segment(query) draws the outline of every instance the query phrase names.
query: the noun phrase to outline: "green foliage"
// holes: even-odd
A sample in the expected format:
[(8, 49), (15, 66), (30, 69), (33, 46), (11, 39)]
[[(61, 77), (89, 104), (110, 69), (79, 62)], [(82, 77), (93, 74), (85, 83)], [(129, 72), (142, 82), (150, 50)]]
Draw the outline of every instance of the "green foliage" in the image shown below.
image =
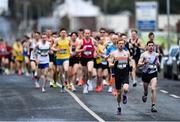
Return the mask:
[[(104, 13), (112, 14), (116, 14), (117, 13), (125, 10), (129, 10), (130, 12), (135, 13), (135, 7), (134, 9), (135, 1), (157, 1), (159, 4), (159, 13), (161, 14), (165, 14), (166, 12), (166, 0), (92, 0), (95, 5), (99, 6)], [(169, 11), (173, 14), (180, 14), (180, 8), (179, 10), (180, 0), (170, 0), (170, 7), (171, 11)]]
[(9, 6), (12, 19), (13, 18), (18, 20), (19, 19), (23, 19), (24, 11), (25, 4), (29, 4), (27, 6), (27, 11), (28, 19), (36, 19), (41, 16), (46, 16), (50, 13), (52, 9), (52, 5), (55, 0), (9, 0)]

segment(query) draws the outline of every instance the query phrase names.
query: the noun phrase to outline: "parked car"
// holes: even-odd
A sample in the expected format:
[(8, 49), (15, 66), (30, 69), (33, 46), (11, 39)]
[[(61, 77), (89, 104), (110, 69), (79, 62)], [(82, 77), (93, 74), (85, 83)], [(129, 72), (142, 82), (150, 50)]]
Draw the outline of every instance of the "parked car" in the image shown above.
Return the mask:
[[(163, 72), (164, 78), (170, 78), (171, 79), (173, 77), (173, 70), (175, 70), (175, 63), (177, 60), (177, 58), (179, 54), (179, 46), (177, 45), (173, 46), (171, 46), (169, 51), (168, 55), (163, 64)], [(174, 68), (173, 65), (173, 61), (174, 63)], [(174, 73), (175, 75), (176, 73), (177, 72)]]
[(176, 80), (179, 79), (180, 79), (180, 48), (179, 48), (177, 56), (175, 58), (177, 59), (173, 60), (172, 65), (172, 79)]

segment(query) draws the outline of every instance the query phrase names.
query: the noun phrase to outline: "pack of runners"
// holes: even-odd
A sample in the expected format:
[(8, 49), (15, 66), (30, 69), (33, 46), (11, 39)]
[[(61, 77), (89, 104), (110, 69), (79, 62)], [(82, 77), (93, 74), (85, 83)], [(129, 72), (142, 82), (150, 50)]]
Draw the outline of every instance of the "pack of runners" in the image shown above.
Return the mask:
[(0, 43), (0, 58), (1, 70), (6, 74), (16, 73), (19, 75), (23, 75), (30, 76), (32, 73), (32, 79), (34, 82), (36, 88), (41, 88), (41, 92), (46, 92), (47, 82), (49, 87), (58, 87), (58, 84), (61, 84), (60, 91), (64, 93), (66, 88), (75, 92), (77, 86), (83, 86), (83, 93), (86, 94), (91, 91), (100, 92), (103, 90), (104, 86), (108, 86), (107, 92), (111, 93), (117, 97), (118, 109), (118, 114), (121, 114), (121, 97), (123, 105), (127, 103), (127, 95), (129, 88), (129, 79), (132, 81), (133, 87), (137, 87), (136, 71), (139, 67), (142, 71), (142, 79), (144, 88), (144, 92), (142, 98), (143, 103), (147, 101), (148, 89), (148, 85), (151, 84), (152, 102), (151, 112), (157, 112), (156, 105), (156, 92), (159, 62), (159, 59), (161, 55), (160, 51), (153, 49), (155, 48), (154, 35), (151, 31), (149, 34), (149, 40), (146, 45), (143, 45), (141, 41), (138, 37), (138, 32), (135, 28), (130, 31), (130, 38), (128, 38), (127, 34), (123, 33), (108, 32), (105, 28), (100, 28), (98, 32), (93, 32), (89, 29), (80, 29), (76, 32), (71, 32), (70, 35), (64, 27), (58, 32), (53, 32), (49, 29), (42, 33), (38, 32), (33, 32), (31, 37), (25, 36), (21, 39), (17, 39), (12, 48), (5, 43), (1, 38)]

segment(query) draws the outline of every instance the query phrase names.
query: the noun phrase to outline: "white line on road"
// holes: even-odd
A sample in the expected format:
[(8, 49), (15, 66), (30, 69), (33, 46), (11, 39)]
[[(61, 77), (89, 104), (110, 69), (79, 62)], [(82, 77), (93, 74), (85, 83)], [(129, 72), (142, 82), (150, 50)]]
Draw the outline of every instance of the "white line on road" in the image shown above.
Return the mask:
[(160, 92), (167, 94), (170, 93), (168, 91), (164, 90), (160, 90)]
[(180, 96), (174, 95), (175, 94), (170, 94), (170, 96), (175, 98), (180, 99)]
[[(89, 113), (96, 119), (100, 122), (105, 122), (105, 120), (104, 120), (100, 117), (94, 112), (85, 105), (77, 96), (78, 95), (76, 95), (72, 92), (70, 90), (66, 89), (66, 90), (76, 101), (79, 105)], [(62, 87), (62, 85), (58, 83), (56, 84), (60, 87)]]

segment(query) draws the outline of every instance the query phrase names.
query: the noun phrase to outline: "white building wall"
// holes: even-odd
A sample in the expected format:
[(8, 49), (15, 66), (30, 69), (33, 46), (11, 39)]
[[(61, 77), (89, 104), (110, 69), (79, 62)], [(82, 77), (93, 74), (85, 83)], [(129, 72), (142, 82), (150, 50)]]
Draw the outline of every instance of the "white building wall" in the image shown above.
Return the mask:
[[(107, 28), (112, 29), (117, 32), (124, 32), (128, 30), (129, 30), (129, 16), (127, 15), (108, 15), (106, 16), (102, 15), (97, 17), (97, 28), (103, 27)], [(158, 18), (158, 29), (162, 29), (164, 30), (167, 25), (167, 16), (165, 15), (159, 15)], [(176, 24), (179, 20), (180, 22), (180, 15), (170, 15), (170, 26), (173, 26), (171, 27), (176, 28)]]
[(117, 32), (124, 32), (128, 30), (129, 28), (129, 16), (125, 15), (111, 15), (103, 16), (104, 15), (97, 17), (97, 28), (106, 27), (104, 28), (112, 29)]
[(77, 31), (79, 28), (79, 22), (77, 18), (75, 17), (71, 17), (70, 20), (70, 30), (75, 31)]
[(39, 32), (44, 31), (41, 29), (45, 28), (48, 29), (46, 28), (50, 28), (54, 31), (58, 31), (59, 29), (60, 22), (59, 18), (51, 17), (41, 17), (43, 18), (39, 18), (38, 23), (38, 31), (41, 31)]
[[(158, 28), (160, 29), (164, 29), (167, 25), (167, 15), (159, 15), (158, 18)], [(170, 15), (170, 26), (171, 26), (175, 27), (177, 22), (180, 21), (180, 15)]]

